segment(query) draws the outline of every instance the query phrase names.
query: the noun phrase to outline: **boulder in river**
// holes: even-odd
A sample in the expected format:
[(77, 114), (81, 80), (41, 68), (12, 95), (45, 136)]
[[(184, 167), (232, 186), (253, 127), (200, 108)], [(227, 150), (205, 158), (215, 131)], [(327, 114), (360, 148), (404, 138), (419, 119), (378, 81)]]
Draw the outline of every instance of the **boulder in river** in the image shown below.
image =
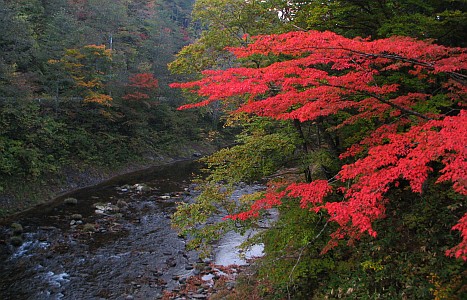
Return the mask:
[(136, 191), (140, 193), (150, 191), (151, 189), (148, 185), (144, 184), (136, 184), (134, 185), (133, 186), (133, 187)]
[(95, 232), (96, 230), (95, 225), (93, 224), (88, 223), (84, 225), (82, 229), (85, 232)]
[(81, 220), (82, 220), (83, 216), (80, 214), (73, 214), (71, 217), (71, 219), (76, 221)]
[(119, 191), (122, 192), (127, 192), (129, 191), (131, 187), (128, 184), (121, 186), (115, 188)]
[(17, 223), (12, 223), (10, 226), (13, 232), (13, 235), (21, 235), (23, 232), (23, 228), (21, 224)]
[(10, 239), (10, 244), (16, 247), (18, 247), (22, 245), (23, 244), (23, 240), (21, 236), (12, 236)]
[(126, 208), (128, 205), (126, 201), (119, 199), (116, 204), (118, 206), (116, 207), (122, 208)]
[(70, 198), (72, 197), (64, 199), (64, 203), (68, 205), (77, 205), (78, 201), (76, 198)]
[(95, 203), (93, 206), (96, 208), (95, 213), (98, 214), (102, 214), (115, 213), (120, 211), (120, 208), (117, 206), (110, 203), (105, 204), (101, 203)]

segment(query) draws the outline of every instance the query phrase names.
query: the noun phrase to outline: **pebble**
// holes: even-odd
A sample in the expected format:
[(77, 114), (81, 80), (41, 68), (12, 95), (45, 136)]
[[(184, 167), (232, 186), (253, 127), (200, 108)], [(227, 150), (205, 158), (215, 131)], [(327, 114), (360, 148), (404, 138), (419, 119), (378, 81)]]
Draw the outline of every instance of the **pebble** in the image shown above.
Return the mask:
[(39, 229), (44, 230), (50, 231), (58, 229), (56, 227), (52, 226), (40, 226)]
[(236, 282), (232, 281), (230, 281), (226, 283), (226, 286), (228, 290), (231, 290), (235, 288), (236, 284)]
[(128, 206), (127, 202), (124, 202), (126, 201), (119, 199), (121, 200), (118, 200), (116, 204), (117, 206), (118, 207), (123, 208)]

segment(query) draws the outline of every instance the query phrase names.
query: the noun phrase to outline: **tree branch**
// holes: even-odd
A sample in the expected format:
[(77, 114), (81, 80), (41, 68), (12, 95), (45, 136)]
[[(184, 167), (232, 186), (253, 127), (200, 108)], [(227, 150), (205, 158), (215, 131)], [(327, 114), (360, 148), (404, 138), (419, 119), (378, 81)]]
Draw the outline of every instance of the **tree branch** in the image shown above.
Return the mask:
[(426, 120), (433, 120), (433, 118), (431, 118), (415, 111), (413, 110), (408, 109), (398, 105), (391, 102), (390, 101), (371, 93), (364, 93), (367, 95), (376, 99), (381, 102), (391, 106), (392, 107), (399, 110), (411, 115), (413, 115), (422, 118)]
[(416, 116), (426, 120), (432, 120), (434, 119), (427, 116), (413, 110), (409, 109), (403, 107), (393, 103), (377, 95), (372, 93), (359, 91), (347, 88), (348, 87), (338, 85), (334, 85), (323, 83), (320, 84), (324, 85), (339, 88), (347, 90), (352, 90), (356, 92), (360, 92), (367, 96), (375, 98), (377, 100), (394, 108), (404, 112), (408, 114)]

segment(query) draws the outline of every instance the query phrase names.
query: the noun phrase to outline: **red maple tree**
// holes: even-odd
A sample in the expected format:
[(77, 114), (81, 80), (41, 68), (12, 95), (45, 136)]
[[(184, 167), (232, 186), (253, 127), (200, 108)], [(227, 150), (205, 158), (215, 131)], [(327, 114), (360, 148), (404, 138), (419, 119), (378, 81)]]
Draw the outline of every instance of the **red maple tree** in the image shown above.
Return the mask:
[(150, 94), (154, 94), (158, 87), (158, 81), (153, 74), (149, 73), (139, 73), (133, 75), (129, 77), (129, 82), (128, 86), (132, 89), (132, 92), (126, 94), (122, 99), (129, 100), (141, 100), (150, 98)]
[[(442, 162), (437, 182), (451, 181), (454, 191), (467, 196), (467, 112), (465, 105), (467, 75), (463, 75), (467, 65), (467, 52), (465, 48), (451, 48), (406, 37), (398, 37), (376, 40), (358, 38), (349, 39), (331, 32), (310, 31), (253, 37), (253, 43), (246, 47), (229, 48), (239, 59), (260, 55), (281, 57), (282, 61), (258, 68), (237, 67), (225, 70), (207, 70), (201, 80), (185, 83), (174, 83), (172, 87), (190, 89), (202, 96), (207, 96), (206, 100), (180, 107), (184, 109), (206, 105), (214, 101), (238, 101), (240, 95), (245, 102), (239, 103), (236, 112), (244, 112), (281, 120), (313, 121), (343, 112), (350, 116), (337, 125), (337, 129), (364, 119), (378, 120), (381, 125), (342, 154), (341, 159), (357, 156), (352, 163), (344, 165), (332, 181), (316, 180), (309, 183), (291, 183), (281, 193), (271, 188), (264, 198), (252, 205), (250, 210), (228, 217), (232, 219), (245, 219), (257, 216), (259, 211), (281, 204), (281, 198), (286, 196), (300, 198), (302, 208), (314, 211), (325, 210), (329, 215), (329, 220), (338, 223), (339, 229), (331, 235), (331, 240), (324, 251), (336, 245), (339, 239), (358, 239), (365, 233), (376, 236), (372, 223), (385, 216), (385, 209), (388, 199), (384, 196), (390, 189), (398, 186), (403, 181), (408, 182), (414, 192), (422, 193), (422, 186), (429, 174), (434, 174), (430, 162)], [(461, 231), (462, 240), (460, 244), (447, 251), (446, 255), (467, 260), (467, 213), (452, 229)], [(408, 89), (388, 78), (403, 74), (419, 82), (420, 90)], [(435, 101), (443, 94), (443, 101), (448, 101), (449, 111), (422, 109)], [(337, 191), (343, 195), (341, 201), (328, 201), (325, 197)]]

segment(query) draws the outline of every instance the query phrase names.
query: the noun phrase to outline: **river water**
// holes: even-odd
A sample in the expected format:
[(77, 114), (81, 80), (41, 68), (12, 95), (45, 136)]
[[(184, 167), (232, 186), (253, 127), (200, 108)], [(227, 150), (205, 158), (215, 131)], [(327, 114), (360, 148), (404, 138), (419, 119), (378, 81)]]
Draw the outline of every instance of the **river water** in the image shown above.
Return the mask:
[[(170, 216), (173, 212), (177, 201), (180, 201), (190, 193), (190, 180), (199, 167), (196, 162), (181, 162), (169, 165), (157, 167), (116, 178), (99, 186), (83, 189), (59, 198), (53, 202), (16, 216), (0, 226), (0, 299), (161, 299), (163, 291), (176, 289), (185, 278), (191, 275), (198, 260), (196, 252), (185, 251), (185, 242), (170, 226)], [(10, 226), (12, 222), (22, 224), (23, 233), (14, 233)], [(15, 236), (24, 239), (21, 246), (10, 245)]]

